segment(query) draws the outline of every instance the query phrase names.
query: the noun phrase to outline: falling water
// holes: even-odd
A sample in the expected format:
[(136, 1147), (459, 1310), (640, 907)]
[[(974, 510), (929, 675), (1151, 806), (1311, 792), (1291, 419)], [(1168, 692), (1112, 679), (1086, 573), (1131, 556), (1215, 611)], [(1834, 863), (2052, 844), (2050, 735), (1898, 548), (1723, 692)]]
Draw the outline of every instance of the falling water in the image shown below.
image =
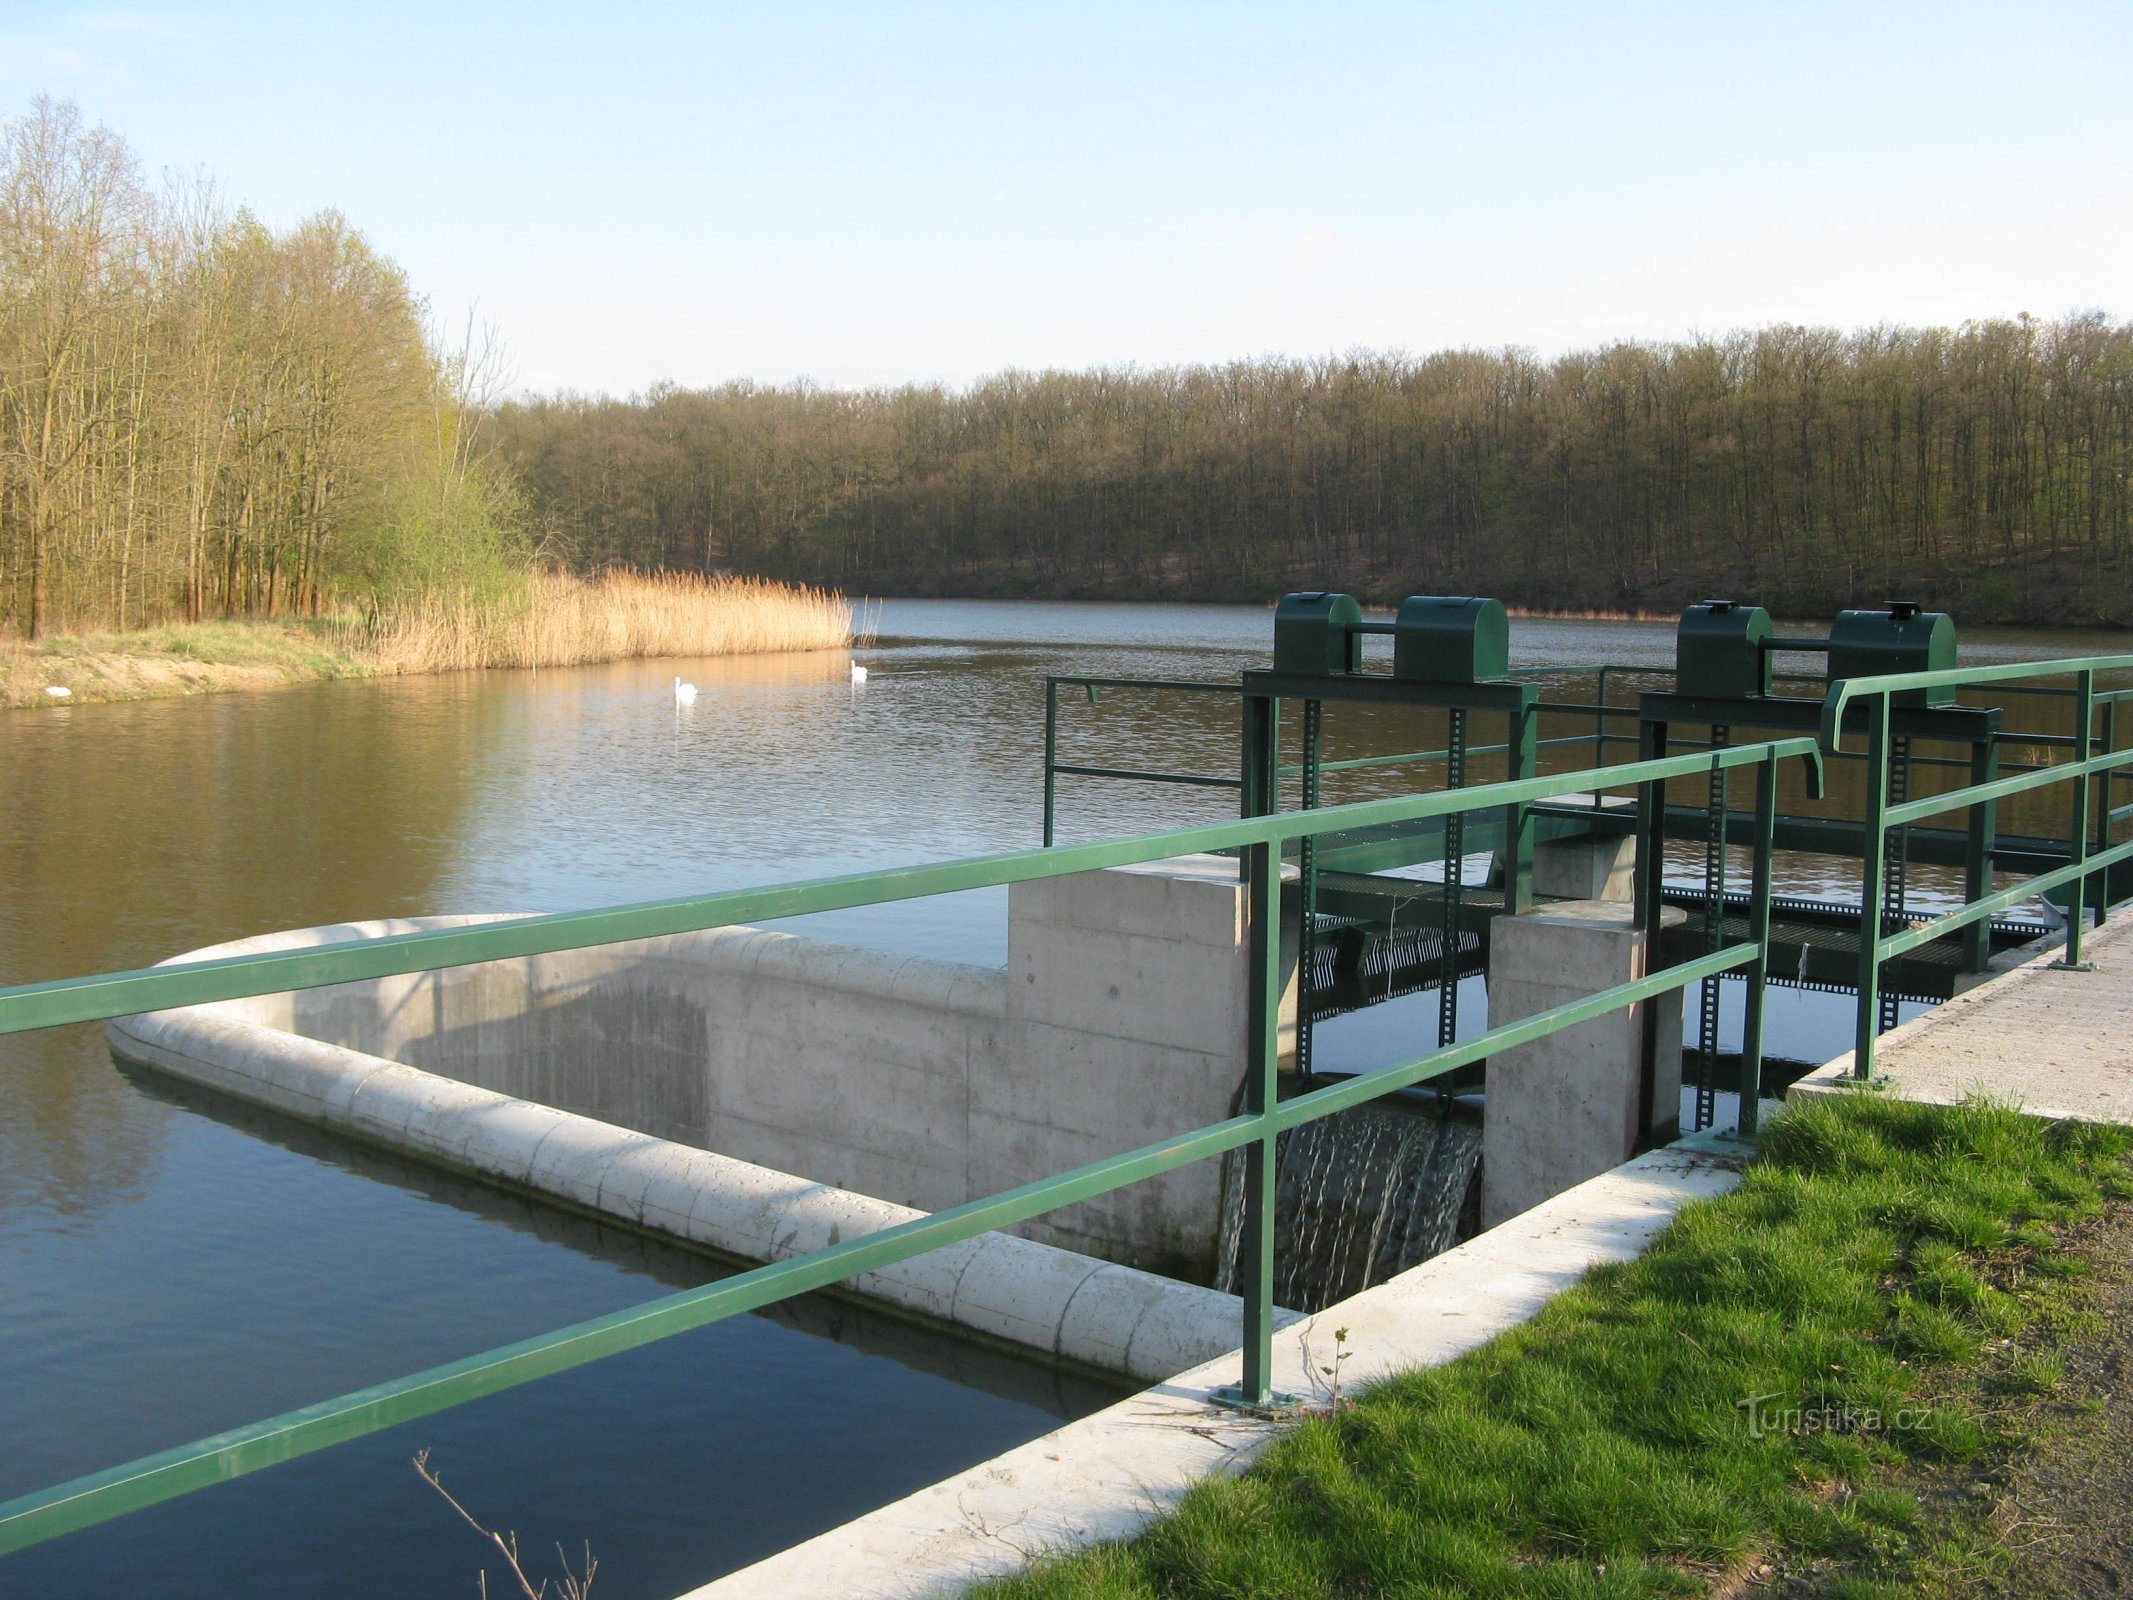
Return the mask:
[[(1384, 1280), (1451, 1247), (1458, 1239), (1462, 1212), (1479, 1165), (1481, 1142), (1479, 1125), (1429, 1108), (1370, 1105), (1331, 1115), (1279, 1136), (1277, 1141), (1275, 1302), (1294, 1309), (1313, 1311)], [(1218, 1287), (1237, 1291), (1243, 1214), (1243, 1160), (1230, 1160), (1218, 1252)]]

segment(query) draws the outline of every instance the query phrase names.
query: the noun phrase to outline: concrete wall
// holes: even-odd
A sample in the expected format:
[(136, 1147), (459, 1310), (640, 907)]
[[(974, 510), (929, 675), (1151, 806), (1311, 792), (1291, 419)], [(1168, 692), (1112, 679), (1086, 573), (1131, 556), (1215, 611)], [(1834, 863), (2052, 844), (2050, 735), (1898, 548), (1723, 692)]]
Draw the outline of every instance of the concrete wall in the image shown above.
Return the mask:
[[(1015, 884), (1011, 891), (1006, 971), (860, 949), (758, 929), (732, 928), (235, 1002), (230, 1015), (530, 1101), (923, 1211), (941, 1210), (1233, 1115), (1242, 1078), (1246, 972), (1244, 901), (1233, 860), (1209, 857)], [(1023, 1225), (1025, 1235), (1168, 1274), (1206, 1281), (1213, 1264), (1221, 1189), (1220, 1162), (1207, 1161)], [(314, 930), (276, 940), (306, 942), (482, 919), (456, 918)]]
[[(1006, 1052), (999, 1072), (973, 1081), (970, 1187), (974, 1196), (1227, 1118), (1238, 1110), (1243, 1074), (1249, 957), (1244, 892), (1229, 858), (1196, 858), (1015, 884), (1010, 903)], [(1204, 1161), (1056, 1214), (1042, 1237), (1077, 1249), (1204, 1281), (1212, 1273), (1223, 1184), (1220, 1161)]]
[[(234, 1002), (230, 1016), (898, 1205), (935, 1212), (1234, 1115), (1242, 1082), (1248, 963), (1245, 897), (1232, 860), (1207, 856), (1013, 885), (1005, 971), (879, 952), (752, 928), (724, 929)], [(1617, 1014), (1491, 1061), (1483, 1210), (1492, 1223), (1625, 1158), (1669, 1122), (1678, 1091), (1678, 997), (1657, 1002), (1662, 1055), (1653, 1129), (1636, 1128), (1638, 1011)], [(1180, 1278), (1211, 1281), (1222, 1211), (1222, 1162), (1209, 1160), (1019, 1225), (1024, 1236)], [(1644, 952), (1623, 902), (1563, 904), (1495, 926), (1490, 978), (1491, 1022), (1509, 1021), (1643, 974)], [(1626, 839), (1567, 845), (1548, 865), (1607, 894), (1624, 870)], [(226, 948), (224, 952), (482, 920), (450, 917), (306, 931)]]
[[(1542, 899), (1628, 901), (1633, 897), (1637, 839), (1630, 833), (1621, 833), (1590, 838), (1542, 842), (1534, 852), (1533, 890)], [(1604, 803), (1618, 797), (1603, 797)]]
[[(285, 997), (207, 1005), (120, 1019), (109, 1030), (119, 1056), (422, 1159), (556, 1197), (574, 1206), (756, 1262), (783, 1260), (919, 1219), (923, 1212), (451, 1079), (288, 1031), (270, 1020), (290, 1009)], [(1229, 1348), (1237, 1339), (1242, 1311), (1236, 1298), (1021, 1238), (991, 1232), (858, 1276), (850, 1284), (859, 1293), (1018, 1344), (1154, 1382)], [(396, 925), (305, 930), (210, 952), (231, 955), (420, 926)]]

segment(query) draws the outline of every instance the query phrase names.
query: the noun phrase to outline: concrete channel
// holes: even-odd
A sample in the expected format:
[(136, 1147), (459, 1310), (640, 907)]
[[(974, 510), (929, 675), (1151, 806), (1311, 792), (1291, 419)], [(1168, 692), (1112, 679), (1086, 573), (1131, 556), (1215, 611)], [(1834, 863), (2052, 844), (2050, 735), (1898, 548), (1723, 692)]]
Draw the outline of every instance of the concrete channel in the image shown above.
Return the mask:
[[(784, 1260), (1232, 1113), (1241, 1069), (1249, 948), (1243, 891), (1232, 860), (1188, 858), (1014, 885), (1005, 969), (973, 967), (737, 927), (184, 1008), (115, 1020), (108, 1035), (120, 1058), (404, 1154), (752, 1262)], [(990, 1233), (853, 1279), (849, 1291), (964, 1330), (1154, 1385), (1122, 1404), (711, 1587), (705, 1594), (925, 1594), (952, 1587), (1031, 1548), (1125, 1533), (1207, 1471), (1239, 1469), (1267, 1437), (1267, 1424), (1209, 1407), (1209, 1392), (1238, 1378), (1239, 1300), (1179, 1277), (1205, 1274), (1221, 1212), (1221, 1163), (1209, 1161), (1008, 1233)], [(1489, 1219), (1502, 1225), (1310, 1317), (1277, 1312), (1279, 1380), (1304, 1395), (1334, 1326), (1349, 1328), (1354, 1379), (1453, 1355), (1526, 1318), (1592, 1263), (1633, 1257), (1684, 1201), (1730, 1185), (1738, 1151), (1709, 1138), (1618, 1163), (1645, 1138), (1636, 1121), (1640, 1015), (1632, 1010), (1502, 1053), (1499, 1072), (1534, 1085), (1481, 1131)], [(1561, 901), (1525, 919), (1496, 954), (1499, 1005), (1519, 1015), (1642, 973), (1651, 951), (1620, 900)], [(437, 917), (301, 929), (196, 951), (178, 961), (222, 958), (498, 919)], [(1658, 1014), (1661, 1037), (1679, 1037), (1678, 1000)], [(1669, 1105), (1679, 1056), (1664, 1064)]]

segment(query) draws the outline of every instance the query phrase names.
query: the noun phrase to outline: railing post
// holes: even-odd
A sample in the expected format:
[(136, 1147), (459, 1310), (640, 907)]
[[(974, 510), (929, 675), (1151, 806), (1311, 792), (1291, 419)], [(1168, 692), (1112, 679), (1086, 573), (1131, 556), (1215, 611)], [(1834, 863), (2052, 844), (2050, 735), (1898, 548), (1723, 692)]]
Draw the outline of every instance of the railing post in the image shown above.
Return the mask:
[[(1730, 744), (1730, 727), (1715, 723), (1709, 730), (1713, 759), (1707, 783), (1703, 916), (1706, 953), (1715, 952), (1723, 945), (1727, 834), (1730, 815), (1729, 770), (1720, 765), (1718, 754)], [(1701, 1131), (1715, 1122), (1716, 1061), (1721, 1035), (1723, 983), (1715, 974), (1699, 984), (1698, 1054), (1692, 1131)]]
[[(1965, 902), (1973, 902), (1992, 892), (1992, 876), (1997, 824), (1997, 801), (1985, 800), (1968, 807), (1965, 865)], [(1964, 967), (1973, 974), (1984, 971), (1990, 959), (1991, 920), (1982, 918), (1963, 929)], [(1972, 745), (1968, 782), (1975, 787), (1995, 782), (1999, 775), (1998, 733)]]
[[(1598, 669), (1595, 714), (1595, 734), (1593, 766), (1597, 768), (1606, 766), (1608, 687), (1609, 664), (1602, 663)], [(1594, 792), (1594, 802), (1596, 810), (1603, 804), (1603, 792), (1596, 784)]]
[[(2110, 841), (2112, 786), (2115, 769), (2106, 769), (2096, 775), (2091, 817), (2091, 851), (2098, 854), (2109, 848)], [(2106, 868), (2091, 879), (2088, 898), (2097, 924), (2100, 928), (2106, 920), (2109, 901), (2109, 874)], [(2114, 754), (2116, 739), (2115, 732), (2117, 701), (2106, 699), (2101, 707), (2102, 730), (2095, 755), (2100, 758)]]
[[(1527, 804), (1517, 803), (1504, 809), (1503, 908), (1506, 915), (1517, 915), (1532, 907), (1534, 850), (1532, 812)], [(1537, 691), (1529, 690), (1523, 705), (1509, 716), (1506, 744), (1506, 776), (1512, 782), (1537, 775)]]
[(1879, 1020), (1883, 877), (1885, 867), (1887, 794), (1890, 748), (1890, 695), (1883, 692), (1867, 695), (1861, 706), (1868, 723), (1862, 839), (1862, 873), (1854, 1063), (1854, 1076), (1862, 1081), (1871, 1077)]
[[(1277, 1100), (1280, 995), (1281, 846), (1277, 840), (1248, 847), (1243, 854), (1248, 887), (1249, 949), (1248, 1005), (1243, 1114), (1264, 1119)], [(1272, 1384), (1273, 1287), (1275, 1258), (1276, 1134), (1269, 1130), (1242, 1147), (1244, 1211), (1240, 1242), (1243, 1371), (1236, 1401), (1248, 1408), (1268, 1408), (1276, 1404)], [(1245, 701), (1247, 759), (1273, 751), (1273, 701), (1250, 696)], [(1255, 783), (1247, 772), (1244, 803), (1265, 802), (1265, 814), (1276, 810), (1263, 782)], [(1256, 764), (1261, 775), (1270, 771), (1272, 760), (1262, 759)]]
[(1052, 676), (1046, 676), (1046, 706), (1044, 740), (1043, 826), (1042, 840), (1044, 848), (1052, 848), (1054, 844), (1055, 814), (1055, 782), (1058, 679)]
[[(2089, 804), (2091, 779), (2086, 765), (2090, 761), (2094, 700), (2094, 671), (2087, 668), (2078, 673), (2075, 700), (2075, 758), (2077, 763), (2072, 789), (2069, 824), (2070, 848), (2074, 865), (2084, 865), (2089, 857)], [(2063, 959), (2065, 967), (2078, 968), (2082, 963), (2083, 926), (2089, 897), (2086, 877), (2078, 875), (2069, 882), (2067, 941)]]
[(1271, 814), (1281, 810), (1279, 748), (1279, 700), (1246, 694), (1241, 697), (1243, 722), (1240, 743), (1239, 815), (1242, 819)]
[(1763, 1054), (1765, 999), (1769, 958), (1772, 876), (1779, 767), (1776, 758), (1767, 755), (1757, 769), (1751, 885), (1748, 910), (1748, 938), (1757, 948), (1756, 960), (1747, 972), (1738, 1091), (1739, 1100), (1737, 1132), (1745, 1137), (1757, 1132)]
[[(1633, 926), (1644, 932), (1647, 968), (1655, 971), (1663, 962), (1662, 944), (1666, 785), (1663, 780), (1638, 785), (1637, 843), (1633, 870)], [(1640, 1139), (1649, 1137), (1660, 1108), (1656, 1107), (1658, 1051), (1657, 1006), (1644, 1008), (1640, 1048), (1638, 1124)], [(1668, 724), (1640, 721), (1638, 760), (1664, 758), (1669, 743)], [(1678, 1107), (1669, 1107), (1661, 1120), (1668, 1125), (1675, 1123)]]
[[(1313, 1068), (1313, 1003), (1317, 982), (1318, 954), (1316, 837), (1306, 832), (1299, 841), (1299, 909), (1297, 946), (1298, 1002), (1295, 1028), (1294, 1065), (1299, 1083), (1311, 1083)], [(1300, 805), (1305, 812), (1315, 811), (1320, 806), (1323, 708), (1320, 700), (1307, 698), (1304, 703), (1301, 733)]]

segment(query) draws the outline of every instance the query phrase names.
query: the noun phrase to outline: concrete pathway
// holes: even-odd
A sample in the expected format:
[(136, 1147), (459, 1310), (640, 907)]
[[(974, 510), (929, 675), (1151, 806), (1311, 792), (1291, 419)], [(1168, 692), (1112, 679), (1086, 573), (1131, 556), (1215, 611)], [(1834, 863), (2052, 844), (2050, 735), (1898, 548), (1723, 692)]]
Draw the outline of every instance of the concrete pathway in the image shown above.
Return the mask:
[[(2126, 907), (2112, 921), (2086, 934), (2083, 954), (2092, 971), (2055, 970), (2063, 951), (2050, 950), (1882, 1036), (1876, 1051), (1876, 1078), (1901, 1097), (1936, 1104), (1955, 1103), (1974, 1091), (2011, 1099), (2036, 1116), (2133, 1124), (2133, 907)], [(1792, 1086), (1791, 1094), (1829, 1092), (1849, 1081), (1854, 1057), (1848, 1052)]]

